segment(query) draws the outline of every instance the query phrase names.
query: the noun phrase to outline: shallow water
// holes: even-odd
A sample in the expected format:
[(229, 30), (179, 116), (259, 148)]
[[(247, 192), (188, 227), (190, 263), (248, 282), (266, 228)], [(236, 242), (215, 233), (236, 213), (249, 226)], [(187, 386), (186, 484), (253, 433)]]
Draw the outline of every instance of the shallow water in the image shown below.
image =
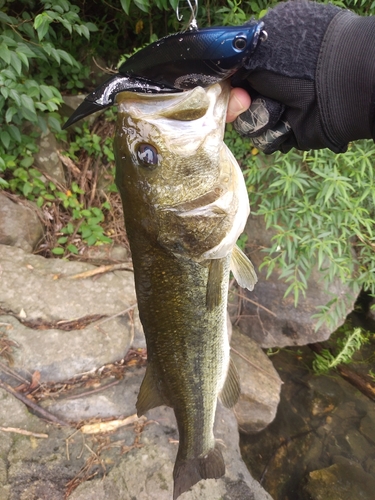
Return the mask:
[[(263, 431), (255, 435), (241, 435), (241, 448), (244, 459), (251, 473), (272, 496), (276, 500), (374, 500), (375, 492), (375, 401), (366, 396), (335, 372), (324, 376), (314, 375), (311, 369), (314, 354), (308, 346), (281, 350), (271, 358), (284, 383), (281, 393), (281, 400), (275, 420)], [(349, 365), (350, 369), (360, 374), (375, 370), (374, 350), (375, 346), (375, 334), (370, 341), (355, 357), (355, 362)]]

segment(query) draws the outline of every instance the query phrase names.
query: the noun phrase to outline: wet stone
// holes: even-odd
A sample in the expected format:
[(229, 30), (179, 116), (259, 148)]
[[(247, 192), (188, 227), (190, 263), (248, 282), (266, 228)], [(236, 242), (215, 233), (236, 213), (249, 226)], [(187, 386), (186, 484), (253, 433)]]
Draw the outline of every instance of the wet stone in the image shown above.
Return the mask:
[(360, 430), (362, 434), (374, 444), (375, 444), (375, 412), (369, 412), (366, 416), (362, 418), (360, 425)]
[(354, 456), (362, 462), (367, 458), (371, 456), (375, 457), (375, 449), (373, 445), (358, 431), (354, 429), (352, 429), (346, 434), (345, 438), (349, 445), (351, 452), (351, 456)]
[(373, 500), (375, 488), (375, 478), (363, 471), (362, 468), (352, 463), (335, 464), (327, 468), (310, 472), (307, 478), (307, 483), (302, 490), (302, 496), (303, 500), (360, 500)]

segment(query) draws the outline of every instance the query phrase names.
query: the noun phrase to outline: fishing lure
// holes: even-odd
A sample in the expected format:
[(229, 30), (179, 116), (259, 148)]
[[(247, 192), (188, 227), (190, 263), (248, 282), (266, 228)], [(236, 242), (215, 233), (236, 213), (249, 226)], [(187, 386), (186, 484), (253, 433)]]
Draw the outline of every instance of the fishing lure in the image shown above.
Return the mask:
[(252, 20), (242, 26), (228, 27), (211, 27), (200, 29), (191, 29), (187, 31), (166, 36), (149, 45), (132, 56), (120, 66), (119, 73), (113, 76), (88, 95), (62, 127), (66, 128), (84, 117), (114, 104), (116, 95), (120, 92), (126, 91), (157, 94), (179, 92), (199, 86), (206, 87), (231, 77), (234, 73), (247, 63), (260, 41), (265, 38), (264, 23)]

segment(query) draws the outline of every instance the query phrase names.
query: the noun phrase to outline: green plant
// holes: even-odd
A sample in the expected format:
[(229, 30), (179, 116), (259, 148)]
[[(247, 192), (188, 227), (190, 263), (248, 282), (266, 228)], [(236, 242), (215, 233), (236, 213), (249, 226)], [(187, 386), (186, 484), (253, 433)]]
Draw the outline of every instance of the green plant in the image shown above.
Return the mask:
[[(243, 167), (253, 212), (265, 219), (266, 227), (274, 231), (271, 246), (265, 250), (265, 256), (261, 267), (267, 267), (267, 277), (277, 268), (281, 273), (279, 277), (289, 284), (286, 295), (293, 293), (296, 306), (301, 295), (306, 293), (309, 278), (314, 267), (319, 270), (329, 289), (329, 285), (337, 278), (349, 285), (356, 294), (362, 287), (375, 294), (375, 228), (373, 222), (375, 218), (375, 178), (373, 164), (375, 145), (369, 141), (359, 141), (351, 145), (347, 153), (336, 155), (328, 150), (309, 152), (291, 152), (285, 155), (277, 153), (270, 158), (253, 150), (238, 139), (237, 135), (230, 129), (226, 136), (227, 143)], [(334, 325), (337, 317), (345, 313), (345, 305), (341, 297), (334, 296), (328, 304), (321, 305), (316, 316), (318, 320), (317, 329), (323, 322)]]
[[(0, 42), (0, 187), (16, 189), (23, 193), (29, 189), (22, 184), (32, 180), (32, 175), (27, 171), (33, 162), (32, 155), (36, 150), (35, 141), (38, 129), (45, 131), (49, 128), (54, 131), (60, 130), (60, 118), (56, 112), (62, 100), (59, 89), (52, 85), (46, 84), (42, 76), (43, 72), (40, 68), (51, 68), (51, 62), (57, 66), (64, 62), (73, 68), (80, 66), (75, 57), (58, 47), (60, 39), (58, 31), (61, 27), (71, 35), (73, 31), (89, 40), (90, 32), (96, 29), (95, 24), (82, 22), (78, 15), (78, 9), (67, 0), (57, 0), (53, 2), (42, 0), (44, 10), (34, 17), (25, 10), (17, 17), (7, 14), (12, 2), (8, 0), (0, 0), (0, 25), (1, 29)], [(28, 132), (25, 128), (25, 122), (29, 122)], [(16, 178), (17, 182), (9, 182), (12, 177)]]
[(331, 370), (336, 368), (340, 365), (352, 362), (353, 355), (362, 347), (362, 345), (368, 342), (368, 335), (360, 328), (356, 328), (353, 330), (348, 330), (343, 332), (343, 336), (338, 338), (336, 346), (339, 350), (335, 355), (328, 349), (323, 349), (320, 354), (314, 353), (315, 357), (312, 366), (315, 373), (319, 375), (328, 373)]

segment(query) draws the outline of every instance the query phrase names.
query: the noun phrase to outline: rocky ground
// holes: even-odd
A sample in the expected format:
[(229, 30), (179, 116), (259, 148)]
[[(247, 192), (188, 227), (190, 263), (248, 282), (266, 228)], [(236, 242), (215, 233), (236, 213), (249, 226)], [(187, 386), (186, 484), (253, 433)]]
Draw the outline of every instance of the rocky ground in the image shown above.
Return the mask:
[[(88, 263), (49, 259), (28, 252), (33, 247), (32, 224), (23, 223), (17, 231), (17, 241), (7, 238), (7, 229), (0, 225), (4, 243), (0, 248), (0, 500), (111, 499), (170, 499), (172, 492), (172, 473), (177, 447), (178, 434), (172, 410), (166, 408), (156, 409), (138, 420), (135, 414), (135, 401), (145, 369), (145, 343), (137, 313), (131, 261), (109, 258), (106, 265), (96, 266)], [(222, 446), (228, 471), (223, 479), (202, 482), (180, 498), (212, 498), (268, 500), (269, 496), (250, 475), (240, 456), (238, 426), (251, 430), (261, 430), (273, 420), (278, 403), (281, 382), (270, 361), (256, 343), (235, 330), (233, 334), (234, 358), (243, 381), (241, 399), (232, 412), (219, 406), (215, 434)], [(9, 200), (5, 197), (8, 227), (14, 227), (9, 222)]]

